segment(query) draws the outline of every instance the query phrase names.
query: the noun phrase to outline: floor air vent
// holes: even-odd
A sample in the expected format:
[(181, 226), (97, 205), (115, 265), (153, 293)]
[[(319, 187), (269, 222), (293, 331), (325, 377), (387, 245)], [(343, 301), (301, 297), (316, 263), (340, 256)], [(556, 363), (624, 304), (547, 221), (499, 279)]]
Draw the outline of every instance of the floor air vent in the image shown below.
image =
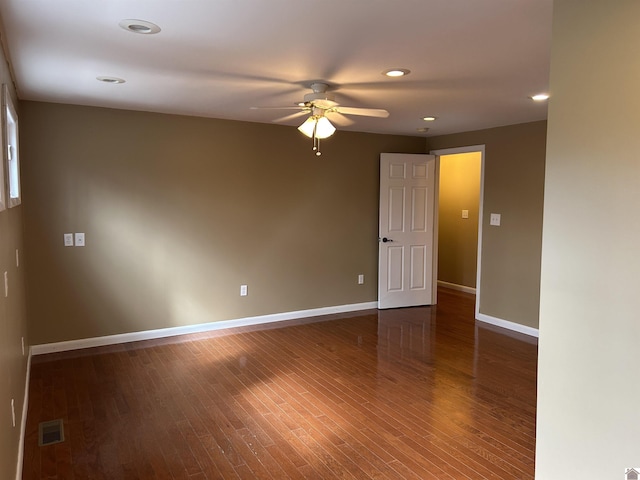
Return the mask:
[(39, 446), (45, 446), (63, 442), (64, 438), (63, 423), (62, 419), (45, 422), (39, 423), (39, 431), (38, 442)]

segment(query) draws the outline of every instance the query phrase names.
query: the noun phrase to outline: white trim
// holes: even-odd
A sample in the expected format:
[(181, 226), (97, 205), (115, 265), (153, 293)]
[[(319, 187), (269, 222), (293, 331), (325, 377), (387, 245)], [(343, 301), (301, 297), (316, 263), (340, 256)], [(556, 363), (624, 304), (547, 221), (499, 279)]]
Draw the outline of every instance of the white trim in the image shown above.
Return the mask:
[[(475, 309), (476, 319), (480, 314), (481, 284), (482, 239), (482, 234), (484, 199), (485, 167), (485, 144), (457, 147), (433, 150), (428, 153), (436, 155), (436, 165), (439, 170), (440, 156), (445, 155), (467, 153), (480, 152), (481, 156), (481, 167), (480, 190), (479, 207), (478, 230), (477, 262), (476, 273), (476, 298)], [(438, 172), (437, 182), (439, 186), (439, 174)], [(435, 208), (438, 208), (437, 203)]]
[(507, 329), (538, 338), (539, 336), (539, 330), (535, 328), (523, 325), (509, 321), (490, 316), (485, 314), (478, 313), (476, 316), (476, 320)]
[(438, 280), (437, 281), (439, 264), (439, 214), (440, 166), (440, 159), (439, 155), (435, 155), (434, 202), (433, 227), (432, 232), (432, 304), (437, 304), (438, 300), (437, 292)]
[(480, 151), (484, 152), (485, 148), (485, 144), (480, 144), (478, 145), (474, 145), (462, 147), (456, 147), (441, 149), (432, 150), (428, 153), (430, 154), (439, 156), (444, 155), (456, 154), (465, 153), (471, 153)]
[(89, 338), (37, 345), (31, 346), (32, 355), (38, 355), (101, 346), (110, 345), (182, 335), (246, 326), (333, 314), (378, 308), (378, 302), (363, 303), (320, 308), (241, 318), (200, 324), (143, 331)]
[(473, 287), (466, 286), (447, 282), (440, 280), (437, 281), (438, 286), (439, 286), (467, 293), (474, 294), (476, 293), (476, 289)]
[(24, 398), (21, 417), (21, 421), (19, 441), (19, 446), (16, 470), (16, 480), (21, 480), (22, 478), (24, 455), (24, 448), (27, 418), (29, 393), (30, 375), (32, 353), (30, 347), (27, 361)]

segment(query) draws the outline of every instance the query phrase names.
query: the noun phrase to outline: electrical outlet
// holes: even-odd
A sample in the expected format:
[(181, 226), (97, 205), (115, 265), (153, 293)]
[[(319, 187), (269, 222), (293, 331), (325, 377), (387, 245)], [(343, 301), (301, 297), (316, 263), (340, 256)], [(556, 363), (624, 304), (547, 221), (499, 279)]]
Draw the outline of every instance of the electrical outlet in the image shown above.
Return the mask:
[(84, 247), (85, 245), (85, 234), (83, 233), (75, 233), (75, 246), (78, 247)]
[(462, 212), (462, 218), (464, 219), (468, 219), (469, 217), (469, 210), (465, 209), (463, 209)]
[(248, 294), (248, 286), (246, 285), (241, 285), (240, 288), (240, 296), (247, 296)]
[(12, 419), (12, 426), (15, 427), (16, 425), (16, 417), (15, 412), (14, 399), (11, 399), (11, 403)]
[(358, 277), (358, 284), (364, 284), (364, 274), (359, 274)]
[(490, 216), (490, 225), (493, 226), (500, 226), (501, 222), (501, 214), (491, 213)]
[(64, 246), (66, 247), (70, 247), (74, 246), (73, 234), (71, 233), (65, 233), (64, 236)]

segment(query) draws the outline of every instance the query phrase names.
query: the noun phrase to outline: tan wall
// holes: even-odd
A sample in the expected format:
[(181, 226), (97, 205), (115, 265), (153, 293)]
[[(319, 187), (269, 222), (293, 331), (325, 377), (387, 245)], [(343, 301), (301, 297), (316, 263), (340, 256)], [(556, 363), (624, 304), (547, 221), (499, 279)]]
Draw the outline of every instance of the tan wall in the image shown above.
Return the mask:
[[(25, 388), (27, 357), (22, 355), (21, 338), (25, 338), (25, 351), (28, 352), (27, 326), (24, 299), (24, 266), (26, 259), (23, 248), (22, 221), (23, 206), (21, 205), (0, 212), (0, 373), (0, 441), (0, 479), (15, 479), (20, 437), (20, 428), (22, 420)], [(10, 85), (15, 106), (19, 109), (4, 57), (0, 49), (0, 75), (1, 83)], [(9, 281), (9, 296), (5, 298), (4, 291), (4, 272), (7, 272)], [(11, 399), (15, 401), (16, 427), (12, 427), (11, 408)], [(19, 250), (20, 266), (16, 266), (16, 250)], [(0, 156), (0, 161), (7, 163), (4, 156)], [(21, 121), (19, 110), (19, 122)], [(2, 148), (3, 153), (7, 150)]]
[[(338, 305), (376, 301), (379, 161), (379, 152), (425, 153), (424, 138), (342, 132), (322, 143), (323, 156), (317, 158), (311, 150), (311, 141), (291, 127), (32, 102), (23, 102), (22, 134), (27, 140), (23, 153), (27, 161), (24, 172), (27, 249), (30, 256), (28, 282), (29, 318), (34, 344), (38, 344)], [(63, 247), (64, 232), (85, 232), (86, 247)], [(248, 284), (249, 296), (239, 297), (240, 284)], [(365, 285), (357, 285), (357, 274), (365, 274)]]
[[(481, 153), (476, 152), (462, 154), (444, 155), (440, 157), (438, 224), (438, 280), (457, 285), (475, 288), (476, 284), (479, 208), (481, 173)], [(462, 210), (468, 210), (468, 218), (462, 218)]]
[(541, 480), (561, 478), (607, 479), (624, 478), (626, 468), (640, 467), (640, 381), (640, 321), (638, 311), (638, 282), (640, 271), (638, 207), (640, 203), (640, 134), (640, 104), (639, 99), (640, 59), (638, 55), (640, 4), (637, 0), (618, 0), (611, 2), (596, 0), (555, 0), (554, 5), (549, 118), (541, 290), (536, 477)]
[[(538, 328), (540, 266), (546, 137), (546, 122), (542, 121), (445, 136), (428, 138), (428, 146), (430, 150), (478, 145), (485, 145), (484, 189), (482, 249), (481, 258), (480, 313), (534, 328)], [(490, 213), (500, 213), (502, 222), (500, 227), (489, 227)]]

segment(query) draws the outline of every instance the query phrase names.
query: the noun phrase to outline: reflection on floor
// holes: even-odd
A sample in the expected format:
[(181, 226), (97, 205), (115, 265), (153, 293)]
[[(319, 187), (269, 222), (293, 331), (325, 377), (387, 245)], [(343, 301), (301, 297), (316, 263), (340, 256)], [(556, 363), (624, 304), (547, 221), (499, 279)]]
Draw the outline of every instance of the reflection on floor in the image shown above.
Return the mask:
[[(125, 479), (202, 479), (371, 478), (396, 479), (533, 478), (534, 466), (537, 344), (530, 338), (473, 322), (474, 296), (441, 288), (438, 306), (363, 312), (156, 341), (150, 341), (33, 358), (23, 479)], [(38, 423), (59, 418), (64, 421), (65, 441), (56, 445), (37, 447)]]

